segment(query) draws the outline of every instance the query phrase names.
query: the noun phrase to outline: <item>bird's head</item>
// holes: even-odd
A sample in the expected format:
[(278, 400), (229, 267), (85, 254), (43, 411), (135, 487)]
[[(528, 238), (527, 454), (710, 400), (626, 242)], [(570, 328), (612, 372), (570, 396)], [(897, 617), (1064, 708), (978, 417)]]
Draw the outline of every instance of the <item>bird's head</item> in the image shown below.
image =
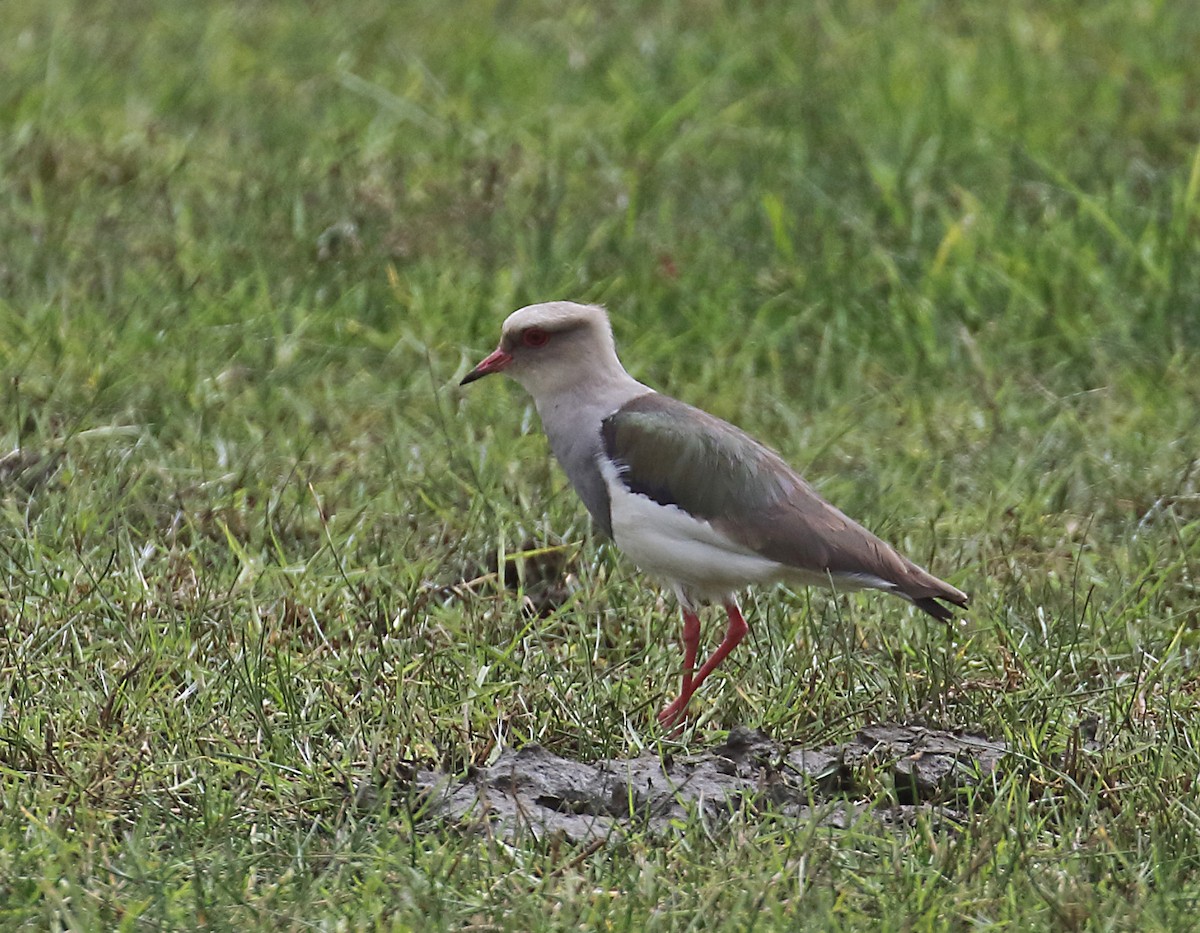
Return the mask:
[(503, 372), (512, 377), (537, 399), (575, 388), (592, 381), (625, 374), (616, 353), (607, 313), (601, 306), (557, 301), (527, 306), (514, 312), (504, 322), (499, 346), (463, 378), (460, 384), (466, 385), (492, 373)]

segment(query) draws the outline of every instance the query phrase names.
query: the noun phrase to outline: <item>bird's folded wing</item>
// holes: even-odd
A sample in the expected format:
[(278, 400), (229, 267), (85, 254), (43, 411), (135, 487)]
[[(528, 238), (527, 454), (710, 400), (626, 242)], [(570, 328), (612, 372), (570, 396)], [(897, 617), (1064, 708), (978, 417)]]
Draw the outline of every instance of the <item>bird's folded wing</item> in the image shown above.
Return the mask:
[(965, 602), (965, 596), (914, 564), (872, 533), (823, 500), (780, 456), (731, 424), (670, 397), (651, 393), (634, 399), (603, 421), (602, 432), (605, 454), (616, 463), (625, 487), (663, 505), (676, 505), (752, 551), (811, 575), (858, 580), (863, 585), (893, 588), (914, 601), (934, 597)]

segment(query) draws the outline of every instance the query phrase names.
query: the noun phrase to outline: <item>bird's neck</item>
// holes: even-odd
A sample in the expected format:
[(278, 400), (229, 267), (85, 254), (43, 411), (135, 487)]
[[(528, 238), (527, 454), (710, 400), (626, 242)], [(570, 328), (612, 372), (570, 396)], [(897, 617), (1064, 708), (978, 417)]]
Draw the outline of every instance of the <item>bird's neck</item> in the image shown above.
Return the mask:
[(652, 390), (622, 371), (619, 378), (589, 379), (576, 382), (555, 392), (533, 393), (534, 400), (539, 412), (559, 410), (580, 414), (594, 410), (602, 413), (599, 417), (607, 416), (633, 398), (643, 395)]
[(653, 391), (621, 369), (619, 374), (611, 374), (605, 379), (585, 379), (553, 392), (533, 393), (534, 402), (546, 432), (556, 450), (571, 437), (594, 438), (598, 444), (600, 422), (632, 399)]

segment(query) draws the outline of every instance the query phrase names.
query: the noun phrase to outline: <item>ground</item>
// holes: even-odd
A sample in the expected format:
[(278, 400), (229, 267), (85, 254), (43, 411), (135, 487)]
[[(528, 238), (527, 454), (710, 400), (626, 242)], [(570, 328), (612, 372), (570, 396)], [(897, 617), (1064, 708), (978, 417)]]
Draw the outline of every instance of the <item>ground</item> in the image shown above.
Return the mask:
[[(0, 921), (31, 928), (760, 929), (1191, 929), (1200, 892), (1197, 560), (1200, 540), (1200, 20), (1187, 3), (789, 3), (253, 4), (7, 0), (0, 52)], [(592, 533), (519, 390), (496, 379), (460, 393), (456, 380), (491, 347), (513, 307), (556, 297), (607, 303), (624, 361), (637, 378), (732, 421), (771, 443), (835, 504), (972, 597), (971, 612), (946, 627), (887, 597), (762, 589), (744, 599), (750, 637), (704, 688), (682, 735), (664, 735), (653, 716), (678, 687), (679, 624), (674, 603)], [(734, 763), (739, 805), (679, 802), (660, 826), (632, 783), (604, 838), (494, 824), (439, 803), (436, 789), (470, 796), (517, 761), (541, 757), (591, 773)], [(946, 799), (904, 795), (916, 750), (884, 743), (812, 787), (783, 765), (798, 751), (856, 747), (881, 728), (973, 738), (1004, 754)], [(770, 798), (779, 780), (820, 812)], [(771, 751), (729, 758), (739, 735)], [(720, 612), (705, 615), (705, 646), (720, 637)]]

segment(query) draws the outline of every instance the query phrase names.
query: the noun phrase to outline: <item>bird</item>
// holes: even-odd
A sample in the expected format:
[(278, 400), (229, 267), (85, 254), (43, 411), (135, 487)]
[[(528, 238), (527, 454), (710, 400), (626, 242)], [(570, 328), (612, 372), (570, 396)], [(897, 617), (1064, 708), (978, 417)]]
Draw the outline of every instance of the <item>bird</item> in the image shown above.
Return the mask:
[[(672, 588), (682, 613), (683, 668), (680, 694), (657, 715), (662, 727), (676, 727), (683, 721), (694, 693), (749, 633), (737, 595), (753, 585), (788, 583), (824, 586), (840, 591), (874, 589), (899, 596), (937, 620), (951, 621), (955, 609), (967, 609), (968, 595), (922, 568), (826, 501), (778, 453), (727, 421), (648, 387), (629, 374), (619, 359), (608, 314), (601, 305), (554, 301), (521, 307), (503, 321), (499, 345), (460, 380), (463, 387), (496, 372), (512, 377), (532, 398), (553, 454), (600, 531), (643, 572)], [(696, 670), (701, 628), (698, 611), (705, 604), (721, 604), (727, 616), (727, 629), (715, 652)]]

